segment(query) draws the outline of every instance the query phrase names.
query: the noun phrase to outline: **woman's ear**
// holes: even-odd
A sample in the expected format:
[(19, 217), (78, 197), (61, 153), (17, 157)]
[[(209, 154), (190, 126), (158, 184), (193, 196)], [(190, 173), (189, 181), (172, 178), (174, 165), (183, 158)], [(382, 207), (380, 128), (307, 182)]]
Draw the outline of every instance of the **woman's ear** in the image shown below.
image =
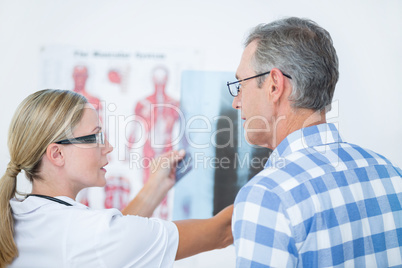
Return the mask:
[(65, 153), (63, 149), (62, 145), (56, 144), (57, 143), (53, 143), (48, 146), (46, 151), (46, 155), (49, 161), (53, 164), (57, 166), (63, 166), (65, 161)]

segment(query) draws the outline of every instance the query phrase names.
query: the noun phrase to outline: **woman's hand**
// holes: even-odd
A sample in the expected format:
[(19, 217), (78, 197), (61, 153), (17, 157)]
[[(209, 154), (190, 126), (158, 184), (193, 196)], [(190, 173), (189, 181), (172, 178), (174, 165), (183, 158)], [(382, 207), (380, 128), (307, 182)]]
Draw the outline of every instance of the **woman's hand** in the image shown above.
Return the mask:
[(151, 161), (151, 173), (147, 182), (141, 190), (131, 202), (121, 211), (125, 215), (137, 215), (145, 217), (151, 217), (155, 209), (160, 203), (166, 195), (169, 190), (175, 185), (175, 175), (177, 163), (182, 160), (185, 154), (184, 150), (179, 151), (172, 151), (164, 154), (156, 158)]
[(167, 193), (174, 185), (176, 181), (176, 167), (178, 162), (184, 158), (185, 153), (184, 149), (179, 151), (173, 151), (163, 154), (157, 158), (151, 161), (151, 173), (149, 179), (147, 183), (155, 190), (156, 190), (159, 195), (164, 195), (160, 198), (160, 202)]

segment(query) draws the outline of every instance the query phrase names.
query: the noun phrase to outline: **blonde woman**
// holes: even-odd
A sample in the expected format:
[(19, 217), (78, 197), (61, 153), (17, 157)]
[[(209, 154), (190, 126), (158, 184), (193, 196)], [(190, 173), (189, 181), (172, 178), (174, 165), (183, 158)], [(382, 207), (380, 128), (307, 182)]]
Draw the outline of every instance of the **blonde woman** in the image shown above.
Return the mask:
[[(10, 160), (5, 174), (0, 181), (0, 266), (27, 267), (171, 267), (175, 259), (181, 259), (208, 250), (224, 247), (232, 243), (231, 224), (232, 207), (227, 208), (213, 218), (202, 220), (193, 220), (170, 222), (138, 216), (149, 216), (162, 197), (174, 183), (174, 166), (185, 155), (179, 151), (163, 156), (170, 168), (155, 167), (149, 182), (132, 202), (121, 212), (115, 209), (93, 210), (75, 201), (77, 193), (86, 187), (104, 186), (107, 161), (107, 155), (114, 149), (104, 138), (97, 113), (84, 97), (71, 91), (55, 90), (42, 90), (27, 97), (19, 106), (12, 120), (9, 132), (8, 143), (10, 154)], [(23, 170), (32, 184), (32, 193), (22, 200), (16, 199), (16, 177)]]

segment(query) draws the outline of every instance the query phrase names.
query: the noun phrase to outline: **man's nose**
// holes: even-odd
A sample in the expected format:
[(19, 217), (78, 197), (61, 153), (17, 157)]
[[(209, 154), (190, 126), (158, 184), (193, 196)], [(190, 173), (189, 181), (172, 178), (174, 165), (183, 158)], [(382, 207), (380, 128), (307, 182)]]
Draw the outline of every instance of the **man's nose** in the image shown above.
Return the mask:
[(238, 96), (234, 97), (232, 104), (232, 108), (237, 109), (241, 109), (241, 102)]

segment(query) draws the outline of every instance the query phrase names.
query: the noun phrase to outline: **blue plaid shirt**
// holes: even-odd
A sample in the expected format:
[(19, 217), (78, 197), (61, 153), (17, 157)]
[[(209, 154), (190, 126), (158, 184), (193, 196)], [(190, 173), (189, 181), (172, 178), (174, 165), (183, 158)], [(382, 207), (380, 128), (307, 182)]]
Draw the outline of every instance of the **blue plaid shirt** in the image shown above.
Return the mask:
[(296, 131), (287, 136), (272, 153), (264, 169), (245, 185), (239, 192), (236, 198), (232, 224), (237, 260), (237, 267), (326, 267), (330, 266), (347, 267), (402, 267), (402, 174), (402, 170), (394, 166), (383, 156), (355, 145), (343, 142), (334, 124), (321, 124)]

